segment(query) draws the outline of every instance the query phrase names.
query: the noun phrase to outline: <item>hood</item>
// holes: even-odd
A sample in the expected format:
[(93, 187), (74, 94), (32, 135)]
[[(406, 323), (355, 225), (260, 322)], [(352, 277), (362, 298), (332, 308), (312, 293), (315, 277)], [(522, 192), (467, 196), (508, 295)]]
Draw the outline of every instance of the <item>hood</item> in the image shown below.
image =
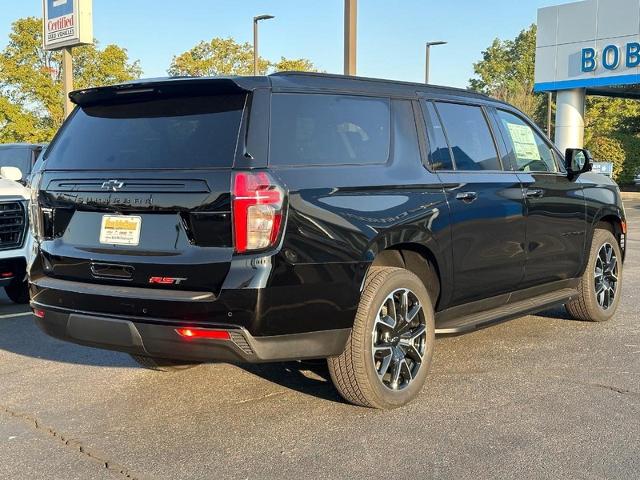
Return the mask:
[(5, 179), (0, 177), (0, 200), (6, 197), (14, 198), (19, 197), (25, 200), (29, 198), (29, 189), (17, 182), (11, 180)]

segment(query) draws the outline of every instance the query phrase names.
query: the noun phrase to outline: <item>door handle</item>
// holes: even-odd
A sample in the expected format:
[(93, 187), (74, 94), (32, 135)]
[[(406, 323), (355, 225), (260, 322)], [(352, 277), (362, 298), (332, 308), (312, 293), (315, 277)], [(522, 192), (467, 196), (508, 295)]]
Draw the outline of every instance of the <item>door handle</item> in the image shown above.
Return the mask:
[(541, 189), (527, 189), (525, 194), (527, 198), (542, 198), (544, 195), (544, 191)]
[(468, 191), (470, 192), (460, 192), (456, 194), (456, 199), (461, 200), (465, 202), (469, 202), (469, 203), (474, 201), (477, 199), (478, 195), (476, 192), (472, 192)]

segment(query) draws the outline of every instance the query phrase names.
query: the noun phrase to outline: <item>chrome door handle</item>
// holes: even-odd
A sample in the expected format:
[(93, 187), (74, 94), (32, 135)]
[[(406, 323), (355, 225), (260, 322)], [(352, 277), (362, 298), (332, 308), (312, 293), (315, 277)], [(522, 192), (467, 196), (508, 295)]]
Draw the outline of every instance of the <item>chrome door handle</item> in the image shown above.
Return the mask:
[(470, 192), (460, 192), (456, 194), (456, 199), (461, 200), (467, 202), (472, 202), (477, 199), (478, 195), (476, 192), (472, 192), (468, 191)]
[(544, 191), (541, 189), (527, 189), (525, 194), (527, 198), (542, 198), (544, 195)]

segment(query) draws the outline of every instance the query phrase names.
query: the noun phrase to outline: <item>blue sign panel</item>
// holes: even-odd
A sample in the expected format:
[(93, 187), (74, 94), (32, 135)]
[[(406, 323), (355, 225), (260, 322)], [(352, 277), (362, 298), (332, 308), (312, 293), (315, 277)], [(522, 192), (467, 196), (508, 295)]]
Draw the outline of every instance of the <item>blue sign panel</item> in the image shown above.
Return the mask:
[(73, 13), (73, 0), (47, 0), (48, 5), (47, 6), (48, 19), (54, 19), (65, 15), (69, 15)]

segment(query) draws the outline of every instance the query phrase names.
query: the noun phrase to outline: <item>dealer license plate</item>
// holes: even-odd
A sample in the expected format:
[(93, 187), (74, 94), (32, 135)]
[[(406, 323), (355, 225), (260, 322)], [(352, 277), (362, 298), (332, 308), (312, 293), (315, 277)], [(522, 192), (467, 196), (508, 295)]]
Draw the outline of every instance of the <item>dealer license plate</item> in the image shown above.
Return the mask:
[(99, 241), (103, 244), (130, 245), (138, 245), (140, 236), (141, 226), (141, 217), (137, 216), (111, 215), (103, 215), (102, 220)]

